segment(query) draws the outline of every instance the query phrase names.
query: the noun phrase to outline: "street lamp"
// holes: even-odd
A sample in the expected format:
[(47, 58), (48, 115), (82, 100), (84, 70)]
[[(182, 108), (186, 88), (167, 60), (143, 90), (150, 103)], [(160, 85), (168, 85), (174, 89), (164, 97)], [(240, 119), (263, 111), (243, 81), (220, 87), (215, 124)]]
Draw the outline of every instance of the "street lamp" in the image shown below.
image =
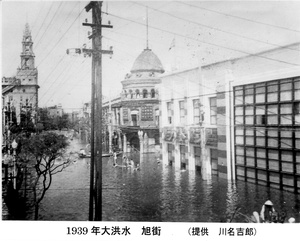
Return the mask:
[(16, 175), (17, 177), (16, 172), (16, 149), (18, 145), (18, 144), (15, 140), (15, 138), (12, 143), (13, 153), (14, 158), (13, 161), (14, 166), (13, 169), (13, 176), (14, 180), (13, 181), (14, 189), (16, 189)]

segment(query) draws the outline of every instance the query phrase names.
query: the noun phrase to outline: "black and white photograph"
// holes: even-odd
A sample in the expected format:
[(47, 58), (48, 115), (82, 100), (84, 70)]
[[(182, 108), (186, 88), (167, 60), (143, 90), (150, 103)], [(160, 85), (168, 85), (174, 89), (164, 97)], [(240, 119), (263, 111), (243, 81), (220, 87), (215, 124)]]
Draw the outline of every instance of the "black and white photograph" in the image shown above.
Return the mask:
[[(159, 236), (163, 230), (159, 225), (167, 222), (170, 226), (182, 223), (191, 224), (182, 237), (210, 235), (204, 224), (240, 224), (260, 227), (257, 233), (272, 223), (291, 225), (300, 221), (300, 1), (113, 1), (1, 1), (2, 150), (2, 224), (13, 225), (12, 221), (96, 221), (118, 223), (121, 229), (98, 230), (99, 236), (130, 234), (129, 225), (142, 222), (138, 236)], [(66, 224), (64, 235), (81, 232), (88, 234), (98, 232), (93, 222), (87, 222), (88, 228), (74, 229)], [(217, 226), (216, 237), (230, 235), (228, 230), (222, 230), (223, 226)]]

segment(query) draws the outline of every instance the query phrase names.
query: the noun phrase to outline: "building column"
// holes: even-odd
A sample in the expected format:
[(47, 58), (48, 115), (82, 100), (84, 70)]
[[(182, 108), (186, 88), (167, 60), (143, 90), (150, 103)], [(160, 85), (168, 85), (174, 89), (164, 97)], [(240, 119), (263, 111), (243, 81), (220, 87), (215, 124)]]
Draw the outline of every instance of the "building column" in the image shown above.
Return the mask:
[[(138, 133), (140, 144), (140, 154), (143, 154), (144, 152), (144, 132), (141, 130), (139, 130)], [(145, 135), (146, 137), (146, 132)]]
[(205, 128), (202, 127), (201, 130), (201, 156), (202, 162), (201, 175), (203, 180), (211, 180), (212, 173), (211, 168), (212, 170), (210, 159), (210, 155), (207, 148), (206, 147), (206, 133)]
[(122, 144), (121, 133), (122, 132), (118, 131), (118, 146), (121, 151), (122, 148)]
[(123, 153), (126, 153), (127, 151), (127, 141), (126, 134), (123, 134)]

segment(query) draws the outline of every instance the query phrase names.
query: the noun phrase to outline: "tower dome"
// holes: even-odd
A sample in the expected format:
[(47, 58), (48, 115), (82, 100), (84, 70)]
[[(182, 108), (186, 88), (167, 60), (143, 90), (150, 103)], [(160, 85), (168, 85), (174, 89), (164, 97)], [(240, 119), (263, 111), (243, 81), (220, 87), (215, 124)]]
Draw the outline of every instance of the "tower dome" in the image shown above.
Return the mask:
[(146, 48), (137, 58), (135, 61), (131, 70), (131, 73), (144, 72), (154, 72), (163, 73), (165, 72), (161, 63), (161, 62), (157, 56), (153, 53), (151, 49)]

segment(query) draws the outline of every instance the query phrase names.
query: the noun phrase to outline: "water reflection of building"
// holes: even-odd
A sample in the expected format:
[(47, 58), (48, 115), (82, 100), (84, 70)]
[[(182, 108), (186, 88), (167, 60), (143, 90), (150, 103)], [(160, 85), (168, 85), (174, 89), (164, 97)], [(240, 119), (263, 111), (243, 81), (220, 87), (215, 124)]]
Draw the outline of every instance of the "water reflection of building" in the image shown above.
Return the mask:
[(300, 43), (291, 45), (236, 59), (203, 66), (185, 71), (181, 71), (162, 76), (161, 93), (161, 135), (162, 157), (165, 163), (173, 164), (179, 168), (185, 168), (190, 170), (201, 169), (202, 177), (208, 179), (214, 174), (231, 180), (237, 179), (287, 190), (299, 192), (300, 188), (300, 113), (300, 71), (299, 66), (300, 60), (299, 49)]

